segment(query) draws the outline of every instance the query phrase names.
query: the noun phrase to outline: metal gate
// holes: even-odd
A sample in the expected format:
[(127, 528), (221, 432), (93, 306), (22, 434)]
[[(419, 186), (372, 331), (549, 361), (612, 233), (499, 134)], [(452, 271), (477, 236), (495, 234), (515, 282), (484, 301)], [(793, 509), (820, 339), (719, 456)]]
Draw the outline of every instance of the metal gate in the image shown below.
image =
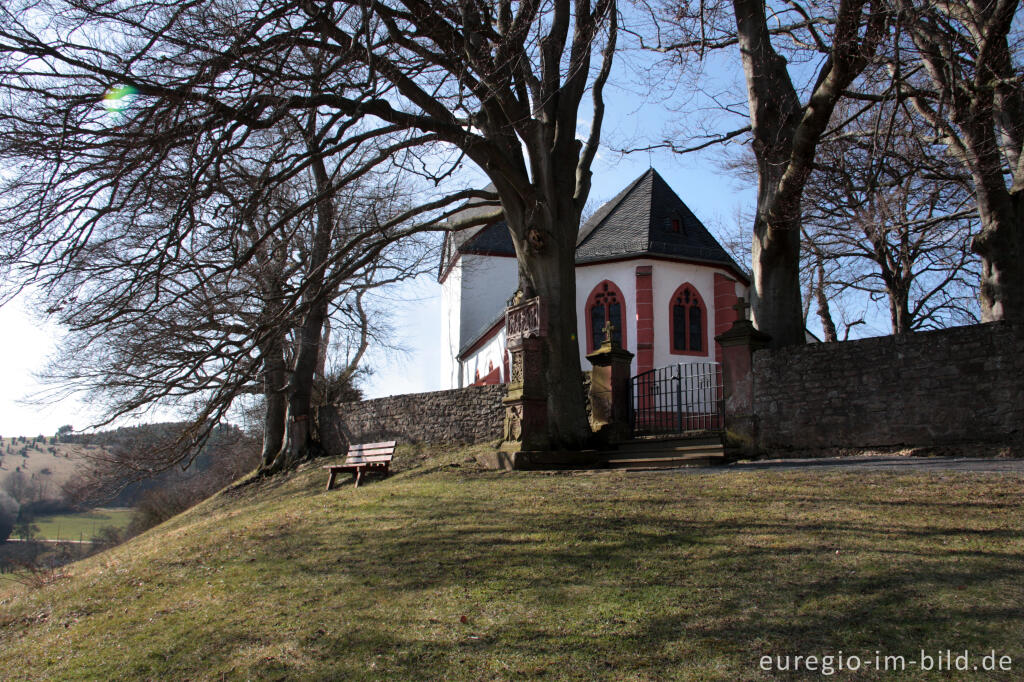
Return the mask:
[(723, 425), (722, 414), (723, 393), (721, 364), (717, 363), (685, 363), (647, 371), (632, 378), (630, 418), (634, 436), (682, 433), (691, 431), (721, 430)]

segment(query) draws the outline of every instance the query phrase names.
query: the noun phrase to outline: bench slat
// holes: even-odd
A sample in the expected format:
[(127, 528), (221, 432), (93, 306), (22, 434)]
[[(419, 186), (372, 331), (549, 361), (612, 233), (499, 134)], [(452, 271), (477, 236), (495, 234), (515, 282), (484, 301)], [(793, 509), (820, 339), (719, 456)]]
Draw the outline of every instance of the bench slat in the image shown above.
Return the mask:
[(382, 455), (384, 456), (360, 457), (348, 457), (343, 463), (348, 465), (352, 464), (373, 463), (381, 463), (393, 461), (393, 457), (389, 455)]
[(356, 452), (351, 452), (347, 453), (349, 457), (372, 456), (394, 456), (394, 450), (384, 449), (375, 449), (375, 450)]
[(389, 448), (394, 449), (397, 443), (396, 441), (388, 441), (384, 442), (350, 445), (349, 452), (358, 452), (364, 450), (370, 449)]
[(378, 458), (356, 459), (347, 459), (343, 462), (339, 464), (325, 465), (321, 468), (327, 469), (344, 467), (347, 468), (362, 466), (378, 466), (391, 463), (390, 462), (394, 460), (390, 457), (376, 457)]

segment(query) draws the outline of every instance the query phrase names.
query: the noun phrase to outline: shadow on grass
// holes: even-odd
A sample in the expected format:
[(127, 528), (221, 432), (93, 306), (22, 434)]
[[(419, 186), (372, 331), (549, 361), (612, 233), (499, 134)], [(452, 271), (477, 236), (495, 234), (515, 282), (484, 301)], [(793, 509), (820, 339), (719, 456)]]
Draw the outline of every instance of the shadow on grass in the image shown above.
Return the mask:
[[(924, 478), (860, 492), (812, 477), (700, 481), (687, 477), (624, 481), (614, 476), (589, 478), (445, 474), (395, 479), (327, 495), (300, 481), (277, 512), (232, 529), (239, 539), (231, 553), (207, 549), (201, 563), (168, 556), (163, 567), (179, 569), (188, 589), (219, 604), (217, 608), (169, 608), (162, 621), (149, 612), (134, 613), (136, 675), (425, 679), (552, 678), (746, 679), (757, 678), (760, 655), (835, 653), (916, 655), (921, 649), (996, 650), (1024, 663), (1020, 634), (1024, 629), (1024, 518), (1016, 508), (992, 501), (1020, 489), (995, 483), (946, 493), (943, 483)], [(203, 645), (202, 668), (193, 660)]]
[[(552, 507), (554, 494), (532, 505), (497, 498), (449, 496), (429, 502), (409, 496), (379, 507), (373, 519), (346, 518), (325, 543), (324, 530), (306, 529), (261, 548), (267, 563), (293, 546), (318, 547), (316, 554), (298, 559), (305, 579), (339, 586), (324, 597), (328, 603), (366, 615), (357, 629), (316, 644), (326, 662), (359, 650), (366, 656), (359, 662), (335, 662), (354, 676), (379, 672), (426, 679), (455, 668), (465, 677), (496, 675), (484, 662), (504, 661), (516, 675), (594, 676), (643, 675), (653, 670), (696, 673), (695, 663), (725, 657), (735, 669), (753, 674), (759, 655), (844, 650), (867, 656), (877, 650), (911, 656), (923, 648), (998, 650), (1020, 656), (1024, 614), (1021, 603), (1024, 568), (1020, 516), (1012, 527), (949, 528), (941, 505), (928, 500), (870, 501), (870, 520), (827, 519), (814, 522), (781, 510), (802, 496), (771, 495), (772, 507), (732, 510), (725, 514), (681, 506), (678, 497), (648, 494), (633, 505), (609, 505), (604, 499), (568, 499)], [(419, 638), (411, 635), (439, 607), (488, 614), (486, 625), (454, 639), (435, 627)], [(855, 506), (864, 500), (826, 492), (813, 500), (816, 510)], [(980, 502), (947, 505), (971, 512), (970, 523), (985, 524), (993, 505)], [(395, 603), (408, 604), (399, 623), (374, 615)], [(370, 659), (381, 668), (366, 668)]]

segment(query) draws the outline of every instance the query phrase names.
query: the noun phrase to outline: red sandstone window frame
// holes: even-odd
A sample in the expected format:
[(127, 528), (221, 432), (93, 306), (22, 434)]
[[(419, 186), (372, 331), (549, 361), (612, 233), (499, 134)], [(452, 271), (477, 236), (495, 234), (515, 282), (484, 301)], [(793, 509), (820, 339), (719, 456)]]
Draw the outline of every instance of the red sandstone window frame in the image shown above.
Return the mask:
[(611, 294), (618, 302), (620, 306), (620, 316), (618, 327), (621, 333), (621, 343), (623, 348), (627, 348), (627, 330), (626, 326), (627, 312), (626, 299), (622, 293), (621, 289), (610, 280), (603, 280), (596, 285), (589, 294), (585, 308), (585, 316), (587, 347), (587, 352), (592, 353), (596, 349), (593, 342), (594, 336), (594, 331), (592, 327), (592, 309), (598, 305), (603, 305), (605, 314), (604, 319), (609, 320), (609, 304), (607, 300), (599, 303), (598, 298)]
[[(669, 300), (668, 310), (669, 342), (669, 350), (671, 354), (676, 355), (707, 357), (709, 353), (709, 344), (707, 339), (708, 321), (707, 308), (696, 286), (686, 281), (675, 290)], [(675, 320), (674, 316), (677, 299), (681, 299), (688, 288), (692, 295), (692, 303), (681, 303), (685, 310), (684, 341), (684, 350), (676, 349)], [(701, 320), (701, 350), (691, 350), (692, 346), (690, 339), (690, 309), (696, 307), (700, 310)]]

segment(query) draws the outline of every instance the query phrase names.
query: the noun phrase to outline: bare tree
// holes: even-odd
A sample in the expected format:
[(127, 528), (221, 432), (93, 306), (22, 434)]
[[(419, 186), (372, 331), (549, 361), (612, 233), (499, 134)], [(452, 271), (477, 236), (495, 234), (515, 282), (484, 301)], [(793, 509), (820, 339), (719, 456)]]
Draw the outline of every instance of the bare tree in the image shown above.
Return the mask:
[(879, 104), (850, 125), (843, 134), (824, 142), (819, 148), (814, 172), (808, 182), (804, 204), (805, 256), (808, 277), (827, 340), (835, 340), (836, 332), (829, 313), (829, 299), (847, 290), (862, 292), (887, 306), (893, 334), (978, 321), (973, 302), (979, 276), (976, 258), (969, 252), (975, 216), (969, 181), (935, 141), (918, 116), (899, 102), (889, 100)]
[(1024, 151), (1024, 87), (1021, 76), (1021, 51), (1020, 8), (1018, 0), (964, 0), (960, 2), (916, 2), (893, 0), (894, 7), (900, 11), (899, 26), (909, 39), (901, 42), (891, 61), (891, 69), (903, 97), (908, 97), (972, 178), (982, 228), (974, 238), (972, 248), (983, 259), (980, 298), (983, 321), (1024, 319)]
[[(39, 164), (120, 160), (120, 167), (91, 177), (87, 190), (39, 198), (52, 205), (77, 206), (73, 233), (48, 238), (29, 233), (33, 247), (49, 239), (63, 259), (73, 258), (90, 222), (100, 219), (95, 206), (133, 190), (135, 179), (162, 167), (173, 149), (187, 150), (205, 170), (256, 130), (272, 128), (294, 113), (318, 112), (315, 125), (324, 144), (293, 155), (294, 173), (310, 167), (322, 182), (321, 161), (341, 158), (368, 143), (380, 151), (364, 168), (387, 161), (440, 184), (466, 158), (490, 176), (497, 193), (476, 195), (500, 203), (519, 256), (521, 287), (527, 296), (540, 295), (548, 309), (546, 332), (549, 436), (553, 445), (578, 446), (589, 437), (575, 338), (574, 247), (580, 216), (590, 191), (590, 168), (600, 141), (604, 85), (610, 73), (618, 30), (615, 0), (475, 3), (435, 1), (237, 3), (229, 15), (208, 1), (175, 8), (148, 0), (125, 0), (114, 9), (106, 2), (53, 2), (55, 20), (42, 24), (33, 4), (24, 0), (5, 10), (0, 21), (0, 68), (8, 93), (33, 97), (32, 107), (8, 111), (8, 146), (16, 150), (28, 126), (59, 146), (39, 159)], [(101, 90), (117, 82), (132, 89), (137, 100), (116, 127), (96, 112)], [(578, 107), (589, 90), (593, 106), (592, 129), (584, 142), (575, 138)], [(178, 242), (181, 233), (168, 233), (135, 258), (155, 262)], [(86, 38), (97, 33), (118, 36), (118, 51), (105, 50)], [(412, 153), (430, 145), (456, 151), (455, 158)], [(329, 220), (327, 202), (314, 200), (319, 220)], [(592, 55), (601, 50), (600, 64), (592, 70)], [(469, 196), (449, 193), (449, 202)]]
[[(758, 328), (772, 336), (775, 345), (801, 344), (805, 341), (799, 272), (800, 268), (801, 202), (820, 141), (829, 133), (835, 107), (874, 58), (880, 44), (887, 38), (889, 11), (881, 0), (844, 0), (840, 2), (739, 0), (669, 2), (660, 25), (666, 29), (654, 45), (643, 43), (686, 64), (692, 55), (702, 59), (713, 51), (738, 48), (745, 78), (748, 124), (687, 144), (668, 143), (660, 145), (684, 153), (739, 138), (750, 140), (758, 171), (758, 197), (752, 232), (753, 318)], [(811, 75), (806, 84), (802, 80), (808, 71)], [(786, 56), (795, 57), (795, 68)]]

